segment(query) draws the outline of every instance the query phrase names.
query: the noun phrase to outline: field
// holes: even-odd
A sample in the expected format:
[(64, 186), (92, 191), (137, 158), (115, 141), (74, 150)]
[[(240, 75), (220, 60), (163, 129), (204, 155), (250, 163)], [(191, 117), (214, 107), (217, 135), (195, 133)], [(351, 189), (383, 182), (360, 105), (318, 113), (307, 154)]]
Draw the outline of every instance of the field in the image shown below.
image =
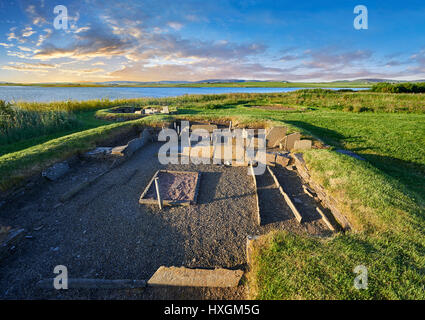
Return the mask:
[[(31, 112), (49, 111), (66, 112), (82, 123), (72, 128), (57, 128), (46, 135), (0, 145), (0, 187), (4, 192), (47, 165), (76, 153), (90, 149), (103, 137), (125, 130), (132, 126), (152, 125), (178, 118), (191, 119), (229, 119), (235, 124), (261, 126), (267, 122), (286, 125), (293, 131), (300, 131), (305, 137), (315, 137), (335, 148), (343, 148), (355, 152), (367, 160), (360, 161), (330, 150), (310, 150), (303, 154), (311, 173), (339, 203), (354, 227), (354, 231), (324, 239), (296, 235), (285, 232), (276, 232), (262, 239), (262, 245), (257, 247), (252, 269), (248, 276), (252, 298), (265, 299), (425, 299), (425, 186), (425, 94), (396, 94), (365, 92), (335, 92), (324, 90), (301, 91), (282, 94), (234, 94), (120, 101), (98, 101), (43, 104), (21, 104), (16, 107)], [(99, 111), (117, 105), (145, 106), (150, 105), (168, 105), (178, 107), (178, 115), (155, 115), (140, 119), (121, 122), (111, 122), (95, 118)], [(358, 265), (368, 266), (369, 290), (358, 290), (353, 287), (354, 269)]]

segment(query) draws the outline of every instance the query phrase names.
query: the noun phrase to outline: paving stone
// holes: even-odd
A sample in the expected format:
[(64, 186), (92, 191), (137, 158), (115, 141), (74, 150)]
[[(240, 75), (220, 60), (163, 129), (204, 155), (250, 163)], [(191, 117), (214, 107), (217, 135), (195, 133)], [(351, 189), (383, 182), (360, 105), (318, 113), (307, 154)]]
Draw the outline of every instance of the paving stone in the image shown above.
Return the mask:
[(55, 181), (60, 178), (64, 176), (70, 169), (69, 164), (65, 161), (63, 162), (57, 163), (50, 167), (46, 169), (42, 172), (42, 176), (52, 181)]
[(299, 141), (295, 141), (294, 145), (294, 149), (299, 150), (310, 150), (312, 146), (312, 141), (310, 140), (297, 140)]
[(267, 133), (266, 137), (267, 143), (267, 147), (269, 148), (273, 148), (279, 145), (279, 142), (285, 137), (287, 129), (286, 127), (272, 127)]
[(167, 267), (161, 266), (148, 281), (148, 286), (171, 286), (194, 287), (224, 287), (228, 288), (233, 287), (237, 287), (243, 274), (243, 270), (230, 270), (218, 268), (213, 270), (199, 269), (190, 269), (183, 267)]

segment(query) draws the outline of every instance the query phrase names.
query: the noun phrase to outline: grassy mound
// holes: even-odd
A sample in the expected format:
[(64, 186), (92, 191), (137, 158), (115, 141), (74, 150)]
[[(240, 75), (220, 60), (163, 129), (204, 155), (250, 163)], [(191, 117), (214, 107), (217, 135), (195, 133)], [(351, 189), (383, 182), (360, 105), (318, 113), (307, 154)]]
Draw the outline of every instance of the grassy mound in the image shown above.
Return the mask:
[[(305, 153), (306, 163), (314, 179), (322, 184), (332, 196), (338, 199), (342, 210), (354, 225), (357, 231), (338, 235), (330, 239), (316, 239), (284, 232), (277, 232), (265, 238), (262, 246), (257, 247), (250, 279), (253, 298), (266, 299), (425, 299), (425, 293), (425, 210), (421, 201), (415, 201), (415, 196), (411, 194), (398, 182), (367, 163), (328, 150), (315, 150)], [(354, 287), (354, 280), (357, 274), (353, 272), (354, 268), (360, 265), (366, 266), (368, 271), (368, 290), (359, 290)]]

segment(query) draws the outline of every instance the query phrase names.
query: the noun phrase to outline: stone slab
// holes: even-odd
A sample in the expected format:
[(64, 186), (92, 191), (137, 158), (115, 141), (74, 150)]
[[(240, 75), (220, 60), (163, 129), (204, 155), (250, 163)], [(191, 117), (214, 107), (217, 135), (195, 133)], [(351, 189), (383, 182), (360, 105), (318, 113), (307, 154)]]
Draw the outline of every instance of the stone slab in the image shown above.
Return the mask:
[(275, 163), (285, 167), (288, 165), (291, 159), (290, 156), (284, 154), (278, 153), (277, 155), (276, 153), (276, 158)]
[(199, 124), (195, 125), (192, 125), (191, 128), (192, 133), (194, 130), (201, 129), (208, 131), (209, 133), (213, 133), (213, 131), (218, 129), (217, 125), (205, 124)]
[(119, 146), (115, 147), (111, 150), (111, 154), (115, 155), (124, 156), (124, 150), (126, 149), (127, 145), (123, 145), (125, 146)]
[(161, 113), (165, 114), (169, 114), (170, 113), (169, 110), (168, 106), (164, 106), (161, 111)]
[(294, 149), (299, 150), (310, 150), (312, 146), (312, 141), (310, 140), (297, 140), (299, 141), (295, 141), (294, 145)]
[(266, 137), (267, 143), (267, 147), (269, 148), (273, 148), (279, 145), (279, 142), (285, 137), (287, 129), (286, 127), (272, 127), (267, 133)]
[(276, 162), (276, 154), (274, 153), (266, 152), (266, 164), (270, 166), (275, 166)]
[(42, 176), (48, 179), (48, 180), (55, 181), (64, 176), (70, 169), (69, 164), (65, 161), (63, 162), (57, 163), (50, 167), (46, 169), (42, 172)]
[(212, 270), (202, 269), (190, 269), (183, 267), (167, 267), (161, 266), (148, 281), (148, 286), (171, 286), (194, 287), (221, 287), (226, 288), (237, 287), (243, 274), (243, 270), (229, 270), (220, 268)]
[(89, 159), (102, 160), (109, 157), (111, 155), (113, 147), (98, 147), (86, 153), (83, 156), (84, 158)]
[(283, 144), (283, 148), (288, 151), (291, 151), (293, 148), (294, 150), (295, 142), (300, 140), (301, 136), (301, 134), (299, 133), (293, 133), (291, 134), (286, 136), (282, 144)]

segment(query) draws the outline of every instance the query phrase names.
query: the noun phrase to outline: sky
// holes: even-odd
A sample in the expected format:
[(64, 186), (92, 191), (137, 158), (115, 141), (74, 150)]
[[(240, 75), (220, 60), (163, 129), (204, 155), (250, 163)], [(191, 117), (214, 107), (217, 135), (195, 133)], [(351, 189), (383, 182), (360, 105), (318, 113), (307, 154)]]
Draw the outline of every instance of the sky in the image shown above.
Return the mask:
[[(82, 0), (77, 1), (61, 0), (0, 0), (0, 82), (173, 81), (196, 81), (208, 79), (230, 79), (291, 81), (298, 82), (348, 80), (370, 78), (405, 80), (425, 79), (425, 1), (408, 0), (402, 1), (319, 0), (311, 1), (201, 0), (146, 1)], [(367, 29), (355, 29), (354, 19), (365, 11), (354, 13), (354, 8), (362, 4), (367, 10)], [(66, 8), (66, 19), (61, 19), (65, 10), (55, 11), (57, 5)], [(361, 23), (364, 28), (366, 19), (364, 15)]]

